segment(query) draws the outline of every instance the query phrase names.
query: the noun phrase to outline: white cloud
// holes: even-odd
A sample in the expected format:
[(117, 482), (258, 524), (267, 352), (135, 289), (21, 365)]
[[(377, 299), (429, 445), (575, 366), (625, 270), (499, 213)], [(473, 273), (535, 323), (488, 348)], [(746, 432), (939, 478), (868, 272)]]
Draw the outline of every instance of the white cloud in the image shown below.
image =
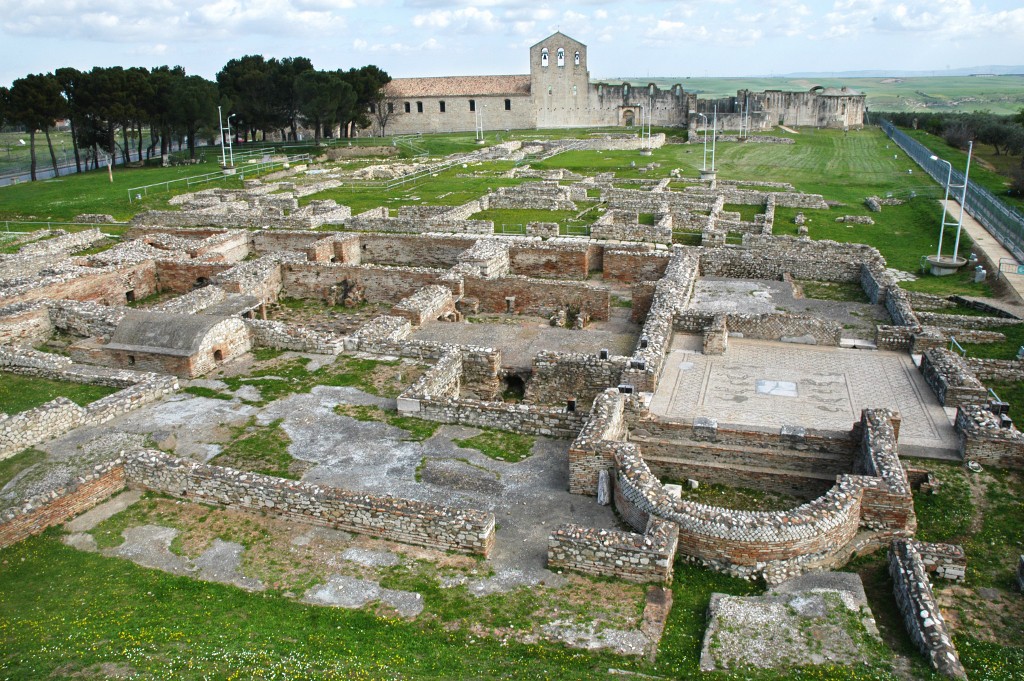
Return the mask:
[(991, 12), (986, 6), (976, 7), (971, 0), (904, 0), (895, 4), (884, 0), (838, 0), (825, 16), (827, 27), (826, 36), (837, 37), (873, 32), (882, 33), (930, 33), (939, 38), (982, 37), (986, 35), (1020, 35), (1024, 30), (1024, 7)]
[(196, 42), (249, 35), (303, 35), (311, 31), (338, 30), (347, 26), (343, 10), (355, 7), (354, 0), (221, 0), (209, 3), (198, 0), (175, 2), (164, 0), (148, 3), (125, 0), (27, 0), (14, 9), (10, 0), (4, 0), (0, 5), (0, 30), (11, 35), (85, 40), (103, 42), (148, 44), (156, 35), (163, 44)]
[(456, 10), (433, 10), (427, 13), (414, 16), (412, 21), (413, 26), (417, 28), (450, 29), (460, 32), (493, 31), (500, 27), (500, 23), (490, 10), (479, 10), (475, 6)]

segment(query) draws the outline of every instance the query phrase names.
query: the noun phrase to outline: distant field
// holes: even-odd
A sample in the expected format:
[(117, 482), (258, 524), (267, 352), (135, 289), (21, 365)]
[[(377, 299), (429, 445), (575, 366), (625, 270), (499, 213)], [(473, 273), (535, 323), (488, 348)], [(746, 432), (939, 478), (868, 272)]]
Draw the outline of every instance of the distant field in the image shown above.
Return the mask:
[(987, 110), (997, 114), (1012, 114), (1024, 107), (1024, 75), (988, 77), (964, 76), (898, 78), (826, 78), (822, 79), (665, 77), (657, 78), (606, 78), (605, 82), (629, 82), (641, 85), (653, 82), (661, 88), (681, 83), (685, 89), (702, 97), (712, 97), (733, 95), (742, 88), (760, 92), (767, 89), (806, 90), (816, 85), (840, 87), (844, 85), (867, 94), (867, 104), (870, 111), (972, 112), (978, 110)]

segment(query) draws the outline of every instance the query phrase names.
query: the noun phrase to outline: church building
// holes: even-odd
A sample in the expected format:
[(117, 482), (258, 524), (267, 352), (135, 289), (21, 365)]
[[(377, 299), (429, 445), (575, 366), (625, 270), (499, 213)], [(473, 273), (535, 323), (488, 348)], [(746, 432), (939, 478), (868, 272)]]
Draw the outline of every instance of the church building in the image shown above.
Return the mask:
[[(524, 75), (397, 78), (386, 86), (387, 123), (383, 134), (400, 134), (512, 129), (633, 126), (649, 121), (654, 126), (695, 127), (704, 121), (696, 113), (704, 113), (710, 119), (717, 105), (718, 129), (737, 130), (742, 126), (751, 131), (767, 130), (778, 124), (838, 128), (862, 128), (866, 95), (844, 88), (814, 88), (806, 93), (771, 90), (759, 93), (742, 90), (734, 97), (701, 100), (677, 83), (665, 90), (652, 83), (639, 87), (629, 83), (611, 84), (591, 81), (587, 65), (587, 46), (558, 31), (529, 48), (530, 74)], [(372, 133), (382, 134), (371, 110)]]

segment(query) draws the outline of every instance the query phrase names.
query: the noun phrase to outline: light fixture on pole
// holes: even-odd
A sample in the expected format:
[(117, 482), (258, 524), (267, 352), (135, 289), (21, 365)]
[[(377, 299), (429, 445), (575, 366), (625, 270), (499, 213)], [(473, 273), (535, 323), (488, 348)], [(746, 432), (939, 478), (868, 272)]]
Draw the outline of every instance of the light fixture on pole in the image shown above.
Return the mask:
[(703, 160), (702, 171), (707, 171), (707, 118), (705, 114), (694, 111), (689, 111), (691, 115), (695, 114), (703, 119), (704, 119), (704, 155)]
[(714, 106), (713, 131), (712, 132), (712, 158), (711, 171), (712, 173), (716, 172), (715, 163), (715, 147), (717, 135), (717, 102)]
[(218, 112), (220, 133), (220, 137), (222, 157), (222, 168), (226, 168), (227, 164), (226, 157), (224, 126), (222, 112), (222, 107), (218, 105)]
[[(961, 258), (958, 253), (966, 202), (969, 172), (973, 151), (973, 141), (970, 140), (967, 161), (962, 184), (952, 184), (952, 163), (933, 155), (929, 158), (933, 161), (939, 161), (947, 165), (947, 176), (943, 206), (943, 213), (940, 228), (938, 247), (936, 255), (927, 257), (933, 275), (942, 276), (953, 274), (967, 262), (966, 258)], [(942, 246), (945, 229), (956, 225), (956, 234), (953, 255), (947, 259), (942, 257)], [(951, 188), (960, 189), (960, 210), (956, 222), (948, 219), (948, 203)]]
[(233, 113), (228, 116), (227, 122), (228, 140), (228, 148), (230, 168), (234, 168), (233, 153), (233, 135), (231, 131), (231, 119), (235, 117), (236, 114)]

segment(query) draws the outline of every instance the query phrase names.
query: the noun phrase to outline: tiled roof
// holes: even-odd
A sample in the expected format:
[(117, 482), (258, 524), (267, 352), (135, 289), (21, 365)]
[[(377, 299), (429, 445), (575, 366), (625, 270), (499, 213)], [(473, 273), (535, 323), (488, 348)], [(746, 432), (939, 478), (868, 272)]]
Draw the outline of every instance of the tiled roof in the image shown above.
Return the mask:
[(529, 75), (502, 75), (498, 76), (465, 76), (406, 78), (396, 78), (385, 87), (389, 94), (402, 98), (456, 96), (519, 95), (529, 95), (531, 91), (531, 79)]

